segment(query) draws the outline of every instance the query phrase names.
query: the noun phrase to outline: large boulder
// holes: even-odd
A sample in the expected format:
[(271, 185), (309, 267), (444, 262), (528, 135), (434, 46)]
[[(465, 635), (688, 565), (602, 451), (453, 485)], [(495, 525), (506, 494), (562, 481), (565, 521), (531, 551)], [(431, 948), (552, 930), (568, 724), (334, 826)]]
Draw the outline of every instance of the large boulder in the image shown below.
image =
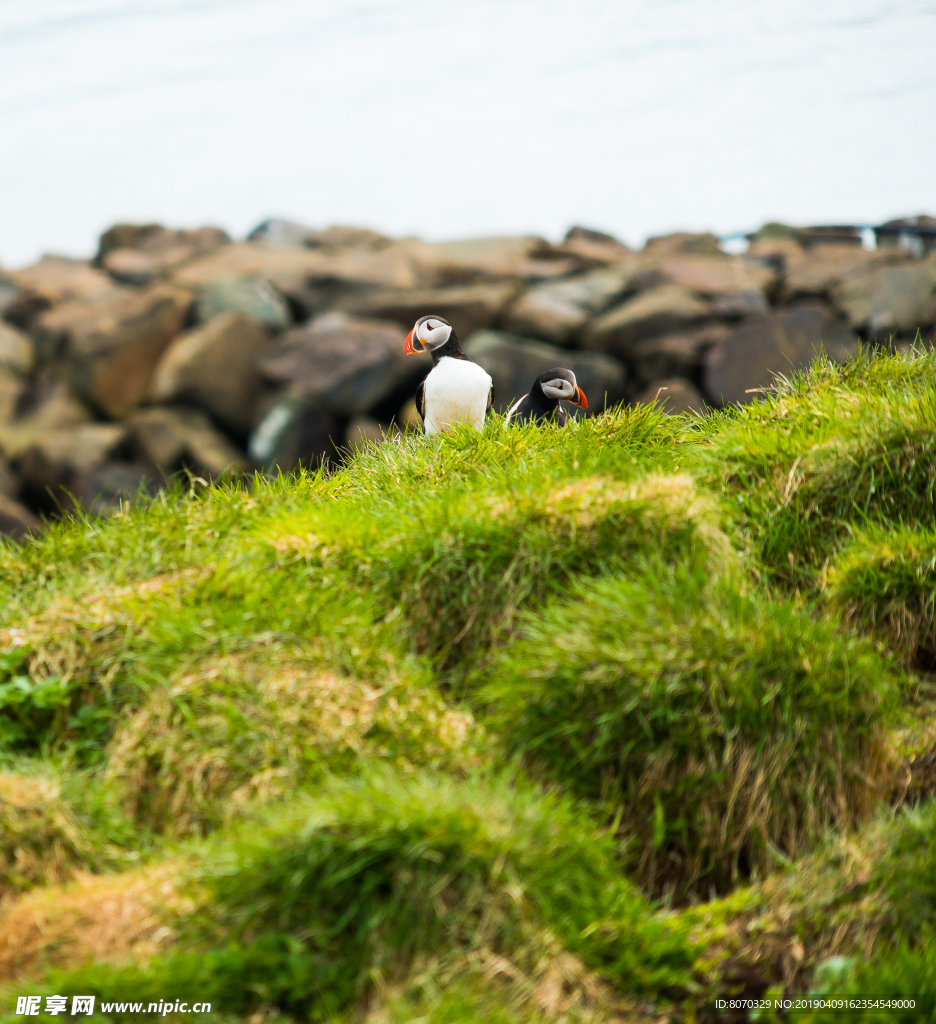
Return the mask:
[(924, 330), (936, 323), (936, 260), (900, 265), (867, 267), (842, 277), (832, 286), (832, 297), (836, 306), (844, 312), (849, 322), (854, 328), (867, 330), (872, 334), (887, 334), (914, 335), (918, 328)]
[(254, 423), (255, 404), (262, 388), (262, 381), (258, 367), (259, 359), (269, 348), (268, 335), (257, 322), (243, 313), (227, 313), (216, 317), (204, 325), (175, 338), (162, 355), (153, 374), (149, 396), (154, 402), (191, 404), (205, 410), (219, 423), (236, 433), (247, 434)]
[(445, 266), (444, 273), (456, 280), (464, 281), (501, 279), (534, 280), (562, 276), (582, 268), (584, 261), (567, 253), (560, 252), (543, 239), (535, 236), (493, 237), (457, 240), (428, 246), (438, 256), (440, 264)]
[(876, 245), (881, 249), (894, 248), (901, 248), (919, 255), (936, 250), (936, 217), (924, 214), (894, 219), (875, 228)]
[(221, 433), (214, 427), (208, 417), (199, 410), (182, 408), (150, 407), (135, 411), (127, 421), (127, 430), (138, 452), (152, 473), (168, 476), (187, 469), (196, 476), (211, 480), (242, 471), (247, 466), (243, 454)]
[(120, 290), (97, 300), (69, 302), (45, 313), (38, 320), (34, 335), (41, 353), (62, 363), (68, 380), (76, 392), (109, 417), (120, 418), (141, 402), (146, 395), (153, 370), (167, 345), (181, 330), (191, 303), (191, 295), (180, 289), (162, 285), (142, 291)]
[(367, 412), (405, 387), (414, 387), (420, 377), (432, 367), (429, 355), (404, 356), (403, 351), (406, 331), (398, 324), (354, 318), (334, 312), (286, 333), (273, 350), (260, 360), (261, 371), (270, 382), (288, 390), (290, 396), (308, 398), (314, 411), (320, 409), (332, 416), (351, 417)]
[(558, 344), (566, 343), (583, 329), (588, 320), (625, 296), (663, 282), (658, 272), (631, 259), (626, 261), (563, 279), (536, 284), (524, 292), (508, 311), (504, 324), (507, 330), (520, 335), (539, 338)]
[(554, 247), (556, 252), (574, 256), (589, 264), (598, 265), (626, 260), (633, 255), (633, 250), (613, 236), (599, 231), (574, 225), (567, 233), (561, 245)]
[(798, 254), (791, 251), (785, 261), (783, 292), (785, 302), (806, 297), (827, 298), (840, 280), (855, 273), (875, 267), (897, 265), (908, 262), (907, 255), (895, 250), (884, 252), (871, 252), (859, 247), (843, 244), (820, 244), (811, 247)]
[(171, 230), (156, 224), (141, 225), (117, 224), (101, 235), (96, 263), (108, 271), (111, 276), (122, 283), (137, 285), (147, 285), (180, 265), (229, 243), (230, 239), (222, 229), (209, 227), (193, 230)]
[(766, 295), (775, 291), (778, 283), (778, 273), (763, 262), (725, 255), (709, 256), (685, 254), (674, 254), (660, 257), (652, 263), (668, 281), (712, 300), (717, 315), (728, 316), (767, 311)]
[(500, 331), (479, 331), (468, 340), (464, 347), (465, 352), (491, 375), (495, 389), (495, 409), (503, 412), (519, 397), (527, 393), (538, 375), (548, 369), (560, 366), (571, 370), (588, 399), (590, 413), (598, 413), (625, 398), (626, 371), (619, 362), (601, 354), (567, 350)]
[(663, 411), (671, 415), (701, 413), (708, 408), (703, 396), (696, 386), (686, 379), (676, 377), (656, 380), (645, 387), (634, 399), (634, 404), (650, 404), (655, 402)]
[(509, 282), (495, 282), (430, 289), (379, 291), (361, 296), (348, 302), (348, 311), (358, 316), (396, 322), (409, 330), (421, 316), (433, 313), (447, 319), (454, 327), (459, 337), (466, 338), (477, 330), (492, 326), (517, 291), (517, 285)]
[(631, 347), (630, 363), (638, 380), (645, 384), (668, 378), (683, 378), (696, 379), (700, 372), (705, 353), (730, 333), (729, 326), (719, 323), (713, 323), (691, 330), (642, 339)]
[(339, 459), (342, 433), (338, 422), (316, 395), (294, 395), (281, 398), (272, 405), (251, 436), (248, 445), (248, 456), (256, 464), (269, 471), (286, 471), (301, 466), (313, 468), (327, 461)]
[(829, 307), (817, 301), (802, 303), (744, 323), (708, 351), (706, 358), (704, 380), (706, 393), (717, 404), (745, 403), (753, 400), (757, 390), (770, 385), (775, 374), (787, 374), (807, 367), (822, 350), (829, 359), (838, 362), (847, 360), (857, 352), (858, 341), (847, 325), (837, 318)]
[(19, 541), (32, 534), (39, 534), (45, 528), (43, 523), (31, 511), (14, 499), (4, 495), (0, 495), (0, 534), (15, 540)]
[(244, 313), (268, 330), (275, 333), (288, 329), (294, 321), (286, 300), (266, 282), (261, 279), (222, 278), (207, 285), (198, 298), (196, 305), (198, 320), (202, 323), (206, 323), (215, 317), (229, 313)]
[(90, 300), (102, 298), (113, 292), (115, 285), (108, 275), (95, 268), (87, 261), (46, 254), (37, 264), (8, 274), (20, 288), (38, 298), (46, 308), (73, 300)]
[(17, 459), (42, 436), (52, 431), (64, 431), (90, 422), (92, 418), (90, 410), (78, 400), (63, 381), (43, 377), (34, 384), (27, 384), (13, 371), (0, 371), (0, 449), (10, 459)]
[(604, 352), (621, 357), (629, 357), (635, 344), (644, 339), (687, 330), (700, 324), (712, 315), (711, 305), (686, 288), (675, 285), (665, 285), (639, 294), (601, 316), (587, 327), (582, 337), (582, 347), (588, 350)]
[(28, 336), (11, 325), (0, 321), (0, 368), (10, 370), (19, 375), (27, 375), (34, 369), (35, 359), (32, 341)]
[(711, 233), (698, 233), (678, 232), (667, 235), (648, 238), (645, 244), (644, 252), (656, 258), (661, 257), (688, 255), (724, 257), (717, 236)]
[[(31, 389), (20, 373), (15, 370), (0, 364), (0, 428), (11, 424), (21, 415), (28, 402)], [(0, 429), (0, 442), (2, 442), (2, 429)]]

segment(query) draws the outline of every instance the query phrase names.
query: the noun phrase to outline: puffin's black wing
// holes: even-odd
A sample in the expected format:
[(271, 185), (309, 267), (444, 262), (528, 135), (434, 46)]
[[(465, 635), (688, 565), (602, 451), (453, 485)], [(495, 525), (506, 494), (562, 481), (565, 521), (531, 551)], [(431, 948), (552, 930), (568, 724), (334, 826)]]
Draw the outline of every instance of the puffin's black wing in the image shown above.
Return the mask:
[(488, 397), (486, 409), (486, 414), (490, 414), (492, 407), (495, 394), (494, 386), (492, 382)]
[(560, 405), (556, 407), (555, 416), (555, 421), (559, 427), (563, 427), (566, 425), (569, 419), (569, 415), (566, 409), (565, 409)]
[(419, 384), (416, 390), (415, 399), (415, 403), (417, 411), (424, 426), (425, 420), (425, 379), (419, 383)]

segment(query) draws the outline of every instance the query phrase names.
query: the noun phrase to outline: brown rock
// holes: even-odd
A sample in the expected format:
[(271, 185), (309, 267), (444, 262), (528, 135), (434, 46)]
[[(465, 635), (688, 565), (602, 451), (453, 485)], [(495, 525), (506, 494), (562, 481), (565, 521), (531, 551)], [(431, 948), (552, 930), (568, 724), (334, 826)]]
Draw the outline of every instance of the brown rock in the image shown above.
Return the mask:
[[(272, 382), (288, 388), (291, 395), (309, 398), (312, 420), (320, 408), (331, 416), (355, 416), (372, 410), (375, 405), (410, 382), (414, 388), (419, 378), (431, 368), (430, 356), (403, 356), (405, 330), (397, 324), (353, 318), (334, 312), (286, 333), (272, 351), (260, 361), (261, 372)], [(330, 422), (326, 429), (333, 431)]]
[(191, 296), (182, 290), (164, 285), (143, 291), (120, 290), (101, 300), (67, 303), (39, 317), (35, 335), (40, 351), (61, 361), (71, 384), (78, 394), (109, 416), (122, 417), (144, 398), (155, 366), (170, 340), (180, 331), (191, 302)]
[(667, 413), (671, 415), (701, 413), (708, 408), (701, 393), (691, 382), (680, 378), (669, 378), (655, 381), (648, 385), (634, 400), (634, 404), (649, 404), (655, 402)]
[(356, 248), (377, 250), (385, 248), (393, 244), (393, 240), (374, 231), (346, 225), (334, 225), (324, 230), (318, 231), (311, 231), (306, 235), (305, 245), (312, 247), (319, 247), (327, 249), (337, 249)]
[(559, 252), (543, 239), (533, 236), (519, 236), (457, 240), (425, 247), (437, 255), (441, 268), (439, 273), (461, 281), (504, 279), (534, 280), (563, 276), (583, 267), (582, 261), (573, 256)]
[(0, 321), (0, 367), (10, 370), (19, 375), (25, 376), (33, 370), (35, 359), (32, 342), (28, 336), (11, 325)]
[(786, 261), (783, 294), (786, 301), (807, 296), (826, 297), (841, 279), (858, 271), (878, 266), (899, 264), (907, 262), (908, 256), (897, 251), (883, 252), (870, 252), (858, 247), (847, 245), (817, 245), (798, 255), (791, 254)]
[(0, 456), (0, 495), (14, 499), (18, 497), (21, 485), (18, 477), (6, 459)]
[(19, 542), (29, 535), (41, 533), (46, 526), (31, 512), (18, 502), (4, 495), (0, 495), (0, 534)]
[(17, 459), (44, 434), (89, 422), (92, 418), (90, 412), (70, 391), (64, 382), (45, 378), (32, 385), (27, 385), (15, 374), (0, 371), (0, 413), (6, 412), (6, 419), (0, 414), (0, 449), (10, 459)]
[(674, 377), (694, 379), (700, 370), (705, 352), (728, 335), (730, 328), (722, 324), (710, 324), (693, 330), (644, 339), (634, 344), (631, 350), (631, 363), (640, 382), (645, 384)]
[(786, 374), (807, 367), (822, 349), (831, 361), (844, 361), (854, 355), (858, 346), (857, 339), (825, 304), (813, 301), (800, 304), (764, 317), (755, 318), (736, 329), (707, 353), (705, 365), (705, 389), (708, 395), (719, 404), (751, 402), (757, 389), (770, 385), (774, 374)]
[(121, 225), (112, 227), (101, 236), (97, 261), (115, 278), (123, 283), (146, 285), (176, 267), (229, 243), (230, 239), (222, 229), (209, 227), (190, 231), (166, 229), (159, 225)]
[[(12, 423), (21, 414), (28, 400), (29, 388), (18, 372), (0, 364), (0, 426), (6, 426)], [(0, 431), (0, 446), (2, 446), (2, 431)]]
[(226, 437), (213, 427), (208, 417), (199, 410), (179, 408), (152, 407), (136, 411), (127, 421), (129, 435), (153, 472), (168, 476), (187, 469), (197, 476), (210, 480), (241, 471), (247, 466), (243, 455)]
[(633, 250), (609, 234), (581, 227), (575, 226), (568, 231), (561, 245), (554, 248), (557, 252), (572, 255), (590, 263), (601, 264), (625, 261), (633, 256)]
[(37, 298), (45, 309), (72, 300), (94, 300), (109, 296), (114, 290), (114, 283), (108, 275), (96, 269), (87, 261), (47, 255), (35, 265), (10, 273), (10, 277), (26, 292)]
[(346, 433), (348, 444), (352, 447), (361, 447), (367, 444), (375, 444), (385, 440), (388, 431), (381, 423), (369, 417), (361, 416), (353, 418), (348, 425)]
[(693, 234), (693, 233), (680, 232), (662, 236), (649, 238), (645, 243), (644, 252), (655, 257), (686, 255), (713, 256), (726, 257), (720, 248), (717, 236), (710, 233)]
[(485, 283), (434, 289), (379, 291), (364, 295), (348, 304), (348, 311), (359, 316), (395, 322), (409, 330), (421, 316), (434, 313), (453, 323), (459, 337), (466, 338), (475, 331), (492, 325), (516, 293), (517, 284), (508, 283)]
[(627, 357), (636, 343), (644, 339), (683, 331), (699, 324), (711, 315), (711, 306), (687, 289), (676, 285), (666, 285), (640, 294), (608, 312), (590, 324), (583, 335), (582, 344), (585, 349)]
[(716, 311), (721, 315), (741, 315), (745, 312), (767, 311), (766, 295), (777, 286), (777, 274), (764, 263), (737, 257), (722, 256), (674, 255), (661, 257), (654, 264), (669, 281), (705, 297), (717, 299)]
[(206, 411), (218, 422), (232, 430), (246, 434), (254, 423), (254, 408), (262, 383), (257, 363), (269, 346), (267, 334), (253, 319), (241, 313), (227, 313), (216, 317), (203, 326), (175, 338), (162, 355), (153, 374), (149, 397), (155, 402), (192, 404)]
[(619, 362), (602, 354), (565, 350), (540, 342), (497, 331), (479, 331), (464, 346), (465, 352), (491, 375), (495, 390), (495, 409), (505, 411), (515, 400), (528, 392), (537, 376), (545, 370), (558, 366), (570, 369), (588, 398), (589, 413), (594, 414), (624, 399), (627, 372)]
[(901, 265), (865, 267), (841, 278), (832, 286), (832, 297), (837, 307), (843, 311), (853, 328), (869, 330), (872, 334), (883, 333), (914, 334), (917, 329), (924, 330), (936, 323), (936, 260)]

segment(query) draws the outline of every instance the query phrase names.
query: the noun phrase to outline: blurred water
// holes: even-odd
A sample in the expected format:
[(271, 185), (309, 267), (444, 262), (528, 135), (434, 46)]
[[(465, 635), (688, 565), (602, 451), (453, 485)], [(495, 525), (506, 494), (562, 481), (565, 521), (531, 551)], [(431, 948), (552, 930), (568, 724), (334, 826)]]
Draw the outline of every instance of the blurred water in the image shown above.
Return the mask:
[(89, 253), (100, 230), (116, 220), (157, 220), (180, 227), (214, 222), (240, 234), (266, 215), (285, 214), (318, 226), (339, 220), (433, 238), (531, 230), (555, 238), (573, 221), (612, 230), (631, 242), (677, 227), (733, 231), (776, 218), (799, 222), (870, 222), (936, 208), (936, 3), (907, 0), (608, 0), (537, 3), (513, 0), (0, 0), (0, 262), (15, 267), (46, 251)]

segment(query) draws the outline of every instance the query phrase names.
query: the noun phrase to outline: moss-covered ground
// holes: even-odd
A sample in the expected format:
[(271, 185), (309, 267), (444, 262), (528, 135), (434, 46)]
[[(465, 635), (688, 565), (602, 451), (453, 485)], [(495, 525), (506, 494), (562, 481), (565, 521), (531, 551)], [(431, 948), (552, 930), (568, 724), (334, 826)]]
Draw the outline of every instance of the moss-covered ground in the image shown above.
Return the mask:
[(108, 518), (56, 523), (41, 538), (0, 548), (0, 1011), (11, 1014), (18, 994), (96, 995), (101, 1002), (211, 1001), (211, 1020), (373, 1022), (717, 1020), (714, 999), (817, 992), (936, 996), (936, 510), (936, 355), (921, 353), (817, 365), (752, 405), (695, 418), (667, 417), (651, 406), (611, 411), (568, 427), (463, 429), (436, 440), (413, 434), (358, 449), (341, 470), (176, 489)]

